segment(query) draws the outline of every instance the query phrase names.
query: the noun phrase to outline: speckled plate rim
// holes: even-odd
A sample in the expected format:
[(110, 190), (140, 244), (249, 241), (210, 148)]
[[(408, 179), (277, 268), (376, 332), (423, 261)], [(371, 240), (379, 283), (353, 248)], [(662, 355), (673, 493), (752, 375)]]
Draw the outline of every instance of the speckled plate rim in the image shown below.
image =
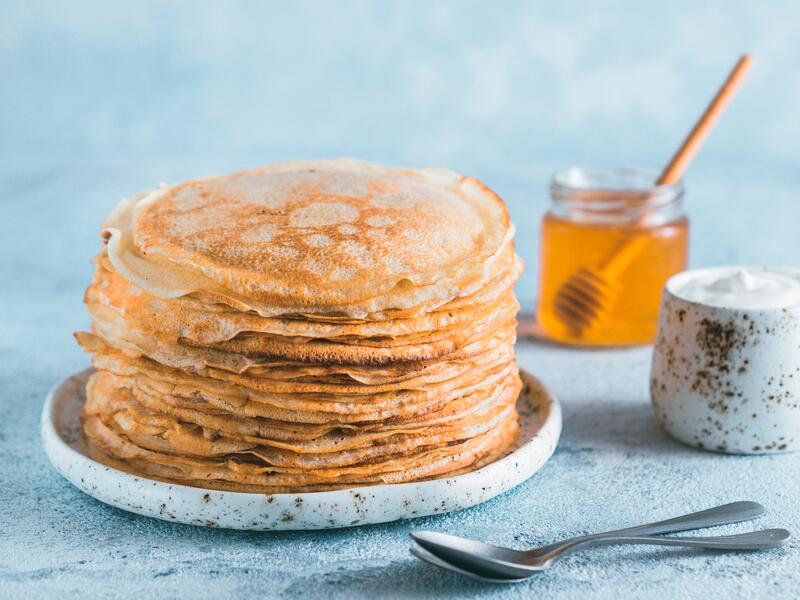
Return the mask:
[(473, 472), (448, 478), (408, 483), (359, 487), (323, 492), (288, 494), (263, 494), (220, 491), (172, 484), (148, 479), (118, 470), (95, 461), (83, 453), (80, 442), (78, 417), (84, 400), (85, 381), (94, 370), (90, 368), (70, 376), (58, 384), (47, 396), (41, 417), (41, 436), (48, 458), (58, 472), (80, 490), (102, 502), (133, 513), (175, 522), (202, 526), (261, 531), (326, 529), (387, 522), (449, 512), (471, 507), (512, 489), (532, 476), (545, 464), (555, 450), (561, 433), (562, 421), (560, 405), (538, 379), (522, 371), (527, 390), (518, 401), (521, 425), (521, 434), (514, 451), (505, 457)]

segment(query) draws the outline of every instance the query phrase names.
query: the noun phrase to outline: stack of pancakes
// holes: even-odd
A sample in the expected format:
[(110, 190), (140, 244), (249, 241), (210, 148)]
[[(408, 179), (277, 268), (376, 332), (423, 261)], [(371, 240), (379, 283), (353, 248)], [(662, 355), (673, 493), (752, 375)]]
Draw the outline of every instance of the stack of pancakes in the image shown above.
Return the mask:
[(391, 169), (349, 160), (289, 163), (160, 188), (120, 203), (103, 226), (104, 247), (85, 301), (94, 320), (92, 332), (75, 334), (97, 369), (88, 384), (82, 423), (84, 439), (92, 455), (106, 464), (157, 479), (216, 489), (266, 492), (315, 491), (365, 484), (404, 482), (469, 472), (505, 454), (519, 432), (516, 402), (521, 386), (513, 350), (518, 306), (512, 288), (523, 267), (512, 246), (513, 228), (501, 199), (477, 181), (445, 170)]

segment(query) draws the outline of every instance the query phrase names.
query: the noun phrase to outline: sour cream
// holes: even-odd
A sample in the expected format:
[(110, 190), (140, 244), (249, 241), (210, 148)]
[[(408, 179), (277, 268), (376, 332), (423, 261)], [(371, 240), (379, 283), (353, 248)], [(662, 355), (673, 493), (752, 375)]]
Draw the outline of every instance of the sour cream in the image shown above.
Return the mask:
[(686, 272), (677, 277), (677, 284), (671, 291), (683, 299), (716, 307), (739, 309), (773, 309), (800, 306), (800, 270), (783, 268), (749, 267), (723, 267)]

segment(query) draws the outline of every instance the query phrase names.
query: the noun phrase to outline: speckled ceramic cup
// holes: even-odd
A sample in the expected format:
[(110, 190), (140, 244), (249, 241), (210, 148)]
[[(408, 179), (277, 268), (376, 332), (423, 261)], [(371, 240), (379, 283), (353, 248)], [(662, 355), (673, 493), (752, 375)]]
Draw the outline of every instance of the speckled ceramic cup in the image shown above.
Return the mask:
[(694, 270), (673, 276), (666, 284), (662, 299), (658, 332), (653, 355), (650, 386), (652, 402), (661, 428), (678, 440), (701, 449), (730, 453), (751, 454), (800, 451), (800, 306), (774, 309), (723, 308), (686, 300), (679, 295), (689, 278), (698, 275)]

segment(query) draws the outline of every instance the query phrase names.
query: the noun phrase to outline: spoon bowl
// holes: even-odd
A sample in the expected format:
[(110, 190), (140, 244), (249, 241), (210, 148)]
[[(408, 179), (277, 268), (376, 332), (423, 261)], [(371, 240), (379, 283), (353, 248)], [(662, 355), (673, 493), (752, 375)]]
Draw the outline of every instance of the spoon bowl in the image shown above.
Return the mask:
[(423, 561), (435, 566), (479, 581), (498, 584), (519, 583), (526, 581), (530, 576), (530, 574), (516, 578), (499, 578), (488, 576), (484, 576), (475, 572), (470, 571), (463, 569), (443, 560), (426, 550), (418, 544), (413, 544), (410, 549), (411, 554)]

